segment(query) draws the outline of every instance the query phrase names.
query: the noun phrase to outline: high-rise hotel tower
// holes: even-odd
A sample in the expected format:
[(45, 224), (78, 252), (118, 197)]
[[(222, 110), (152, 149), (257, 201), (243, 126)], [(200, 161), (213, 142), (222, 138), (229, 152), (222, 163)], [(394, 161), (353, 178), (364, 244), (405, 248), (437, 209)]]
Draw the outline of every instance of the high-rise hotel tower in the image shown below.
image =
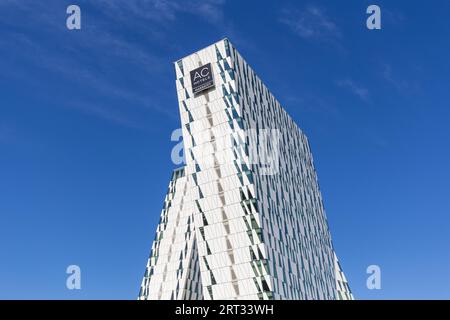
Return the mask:
[(175, 62), (176, 83), (183, 137), (185, 166), (174, 171), (169, 186), (139, 294), (139, 299), (353, 299), (352, 295), (334, 251), (311, 153), (307, 138), (229, 41), (225, 39)]

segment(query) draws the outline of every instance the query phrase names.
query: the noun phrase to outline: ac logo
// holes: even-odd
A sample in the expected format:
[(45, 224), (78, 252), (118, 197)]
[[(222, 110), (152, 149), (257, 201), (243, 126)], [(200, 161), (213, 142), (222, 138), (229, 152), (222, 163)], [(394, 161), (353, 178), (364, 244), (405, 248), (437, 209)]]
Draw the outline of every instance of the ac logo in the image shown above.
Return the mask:
[(194, 77), (194, 81), (195, 81), (201, 78), (206, 77), (210, 74), (210, 70), (206, 67), (204, 67), (199, 71), (195, 72)]
[(214, 80), (213, 75), (212, 68), (210, 63), (207, 64), (202, 66), (191, 71), (190, 74), (192, 89), (193, 93), (196, 94), (210, 88), (214, 86)]

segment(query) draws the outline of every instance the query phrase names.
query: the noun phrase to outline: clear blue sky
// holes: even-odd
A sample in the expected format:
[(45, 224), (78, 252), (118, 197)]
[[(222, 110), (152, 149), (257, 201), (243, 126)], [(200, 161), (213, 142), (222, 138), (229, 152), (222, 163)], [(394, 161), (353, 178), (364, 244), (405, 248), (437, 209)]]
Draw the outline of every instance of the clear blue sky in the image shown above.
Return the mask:
[[(180, 126), (172, 62), (227, 35), (308, 136), (311, 143), (335, 247), (356, 298), (368, 299), (415, 298), (450, 298), (450, 96), (450, 2), (441, 0), (425, 3), (406, 1), (252, 1), (197, 0), (192, 2), (119, 0), (66, 1), (0, 0), (0, 298), (113, 299), (136, 299), (172, 168), (170, 133)], [(68, 31), (65, 24), (67, 5), (77, 3), (82, 9), (82, 30)], [(374, 3), (382, 8), (382, 31), (369, 31), (365, 26), (367, 6)], [(66, 290), (66, 267), (72, 264), (80, 265), (82, 273), (82, 291)], [(382, 290), (366, 289), (366, 267), (372, 264), (380, 265), (382, 272)]]

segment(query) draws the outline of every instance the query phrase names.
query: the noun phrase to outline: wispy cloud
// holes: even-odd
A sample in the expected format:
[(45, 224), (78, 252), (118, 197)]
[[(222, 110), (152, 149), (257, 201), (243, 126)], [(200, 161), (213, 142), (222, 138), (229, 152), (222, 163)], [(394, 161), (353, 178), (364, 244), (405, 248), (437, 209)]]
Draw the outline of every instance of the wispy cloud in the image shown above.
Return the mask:
[(338, 27), (326, 13), (324, 10), (316, 6), (308, 6), (303, 10), (291, 9), (285, 8), (281, 13), (280, 22), (288, 26), (294, 33), (302, 38), (314, 40), (328, 40), (336, 39), (341, 37), (341, 33)]
[(131, 15), (139, 19), (143, 19), (161, 23), (167, 23), (175, 20), (179, 14), (192, 14), (204, 19), (212, 23), (219, 23), (223, 21), (223, 12), (222, 8), (225, 3), (225, 0), (196, 0), (192, 1), (170, 0), (130, 0), (126, 1), (118, 0), (98, 0), (97, 4), (109, 11), (116, 16), (128, 17)]
[[(89, 65), (75, 59), (67, 51), (65, 54), (54, 51), (23, 34), (12, 33), (10, 38), (3, 38), (0, 42), (1, 46), (8, 44), (9, 48), (18, 53), (20, 59), (30, 65), (36, 67), (61, 79), (70, 86), (80, 86), (89, 89), (89, 92), (94, 93), (95, 99), (77, 95), (73, 96), (62, 104), (82, 111), (87, 114), (93, 115), (113, 123), (135, 128), (140, 128), (138, 120), (134, 123), (127, 114), (129, 110), (134, 107), (162, 114), (169, 118), (174, 117), (174, 113), (156, 104), (157, 94), (152, 95), (151, 91), (145, 93), (141, 90), (132, 86), (124, 86), (109, 79), (108, 75), (94, 69)], [(103, 44), (104, 52), (108, 52), (108, 49), (114, 49), (110, 55), (131, 55), (134, 51), (137, 55), (128, 59), (127, 63), (134, 62), (138, 68), (148, 74), (155, 72), (151, 68), (152, 62), (155, 58), (137, 50), (127, 52), (127, 48), (131, 49), (132, 45), (125, 43), (118, 43), (119, 40), (107, 40)], [(21, 81), (33, 82), (33, 86), (38, 88), (37, 93), (42, 93), (44, 97), (51, 88), (45, 83), (38, 82), (36, 77), (23, 72), (19, 73), (17, 69), (10, 71), (6, 60), (0, 63), (6, 77), (8, 73)], [(106, 102), (115, 100), (114, 105), (122, 105), (122, 111), (115, 110), (112, 104)], [(104, 101), (102, 106), (97, 104), (100, 99)], [(99, 59), (99, 57), (93, 56), (92, 58)], [(92, 108), (91, 113), (87, 108)], [(144, 71), (148, 67), (147, 73)], [(80, 105), (75, 108), (75, 104)], [(28, 54), (33, 51), (32, 55)]]
[[(41, 96), (44, 100), (48, 100), (45, 93), (52, 89), (50, 84), (40, 81), (38, 76), (42, 72), (29, 74), (30, 70), (41, 70), (68, 83), (67, 90), (72, 86), (83, 87), (94, 95), (71, 95), (70, 107), (122, 126), (140, 128), (141, 117), (133, 120), (133, 113), (156, 112), (176, 120), (176, 114), (161, 106), (162, 93), (151, 90), (145, 84), (125, 85), (115, 69), (118, 61), (121, 68), (135, 69), (139, 75), (136, 79), (157, 78), (165, 68), (160, 67), (171, 62), (149, 51), (149, 47), (144, 47), (139, 43), (114, 33), (108, 28), (109, 20), (106, 25), (91, 23), (78, 34), (70, 33), (63, 29), (65, 24), (55, 17), (61, 16), (57, 6), (45, 6), (37, 2), (31, 2), (26, 5), (15, 1), (7, 1), (0, 3), (12, 13), (28, 17), (30, 25), (39, 26), (41, 35), (49, 35), (58, 45), (53, 45), (23, 28), (18, 28), (17, 21), (8, 18), (3, 22), (12, 30), (2, 34), (0, 38), (0, 46), (5, 49), (0, 52), (0, 66), (3, 76), (29, 83), (36, 88), (35, 92)], [(166, 18), (170, 20), (170, 10), (165, 8), (162, 2), (150, 1), (160, 8), (159, 13), (166, 12)], [(139, 112), (128, 112), (133, 108), (141, 108)], [(130, 1), (136, 5), (148, 1)], [(120, 1), (107, 1), (112, 5)], [(60, 105), (66, 105), (70, 102), (65, 101)]]
[[(208, 23), (222, 34), (231, 37), (235, 43), (241, 37), (229, 19), (225, 19), (224, 8), (227, 0), (192, 0), (188, 1), (180, 0), (96, 0), (95, 5), (101, 8), (103, 13), (115, 21), (117, 21), (127, 26), (133, 26), (133, 29), (143, 32), (147, 35), (151, 35), (163, 42), (167, 41), (166, 33), (177, 21), (177, 19), (189, 17), (199, 21)], [(177, 47), (173, 43), (169, 43), (173, 47)], [(248, 41), (241, 41), (245, 44)]]
[(345, 88), (349, 90), (352, 94), (356, 96), (362, 100), (366, 102), (369, 100), (369, 90), (361, 85), (350, 79), (344, 79), (336, 82), (339, 87)]
[(72, 109), (80, 111), (85, 114), (94, 116), (123, 127), (131, 128), (140, 130), (144, 130), (145, 128), (144, 124), (131, 118), (126, 114), (122, 111), (110, 106), (106, 106), (99, 103), (95, 103), (83, 102), (78, 101), (73, 103), (71, 102), (67, 103), (65, 106)]
[(419, 83), (417, 82), (413, 82), (399, 77), (395, 75), (394, 74), (392, 66), (389, 64), (383, 64), (381, 70), (382, 70), (381, 75), (384, 80), (393, 87), (400, 92), (404, 92), (419, 91), (420, 87)]

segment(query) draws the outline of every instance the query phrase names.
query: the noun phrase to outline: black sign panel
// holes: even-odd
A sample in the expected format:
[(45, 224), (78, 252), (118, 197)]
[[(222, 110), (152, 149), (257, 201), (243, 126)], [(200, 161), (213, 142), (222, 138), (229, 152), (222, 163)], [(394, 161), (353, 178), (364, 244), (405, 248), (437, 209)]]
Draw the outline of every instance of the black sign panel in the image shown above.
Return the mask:
[(193, 93), (196, 94), (214, 86), (214, 80), (213, 75), (212, 68), (210, 63), (207, 64), (202, 66), (191, 71), (190, 74), (192, 89)]

